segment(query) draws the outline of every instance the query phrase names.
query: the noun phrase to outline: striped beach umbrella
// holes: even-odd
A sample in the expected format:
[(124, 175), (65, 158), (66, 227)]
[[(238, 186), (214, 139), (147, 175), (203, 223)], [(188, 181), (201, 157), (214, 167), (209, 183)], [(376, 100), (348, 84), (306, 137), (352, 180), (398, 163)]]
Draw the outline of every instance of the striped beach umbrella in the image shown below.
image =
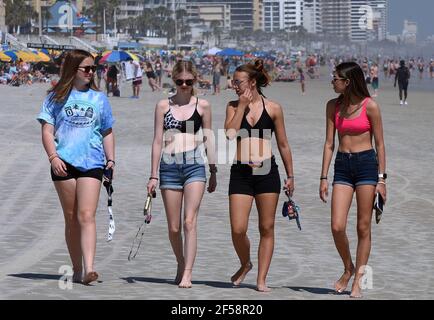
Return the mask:
[(101, 58), (100, 63), (100, 64), (105, 63), (111, 63), (115, 62), (126, 61), (132, 59), (138, 61), (139, 61), (139, 58), (125, 51), (113, 50), (108, 53)]
[(14, 51), (8, 50), (9, 51), (4, 51), (3, 54), (9, 57), (12, 61), (16, 61), (18, 60), (18, 56), (16, 55)]
[(0, 61), (4, 62), (8, 62), (12, 61), (11, 57), (7, 55), (2, 52), (0, 52)]

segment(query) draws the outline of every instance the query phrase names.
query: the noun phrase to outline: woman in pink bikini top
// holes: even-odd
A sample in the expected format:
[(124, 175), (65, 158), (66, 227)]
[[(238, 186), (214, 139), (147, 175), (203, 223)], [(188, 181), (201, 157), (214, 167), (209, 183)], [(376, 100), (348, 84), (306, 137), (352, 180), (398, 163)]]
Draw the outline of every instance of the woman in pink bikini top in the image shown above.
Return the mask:
[[(337, 65), (332, 82), (334, 91), (339, 94), (338, 98), (330, 100), (327, 104), (326, 115), (327, 124), (319, 192), (321, 200), (326, 202), (328, 195), (328, 172), (334, 151), (336, 131), (338, 135), (339, 145), (334, 164), (334, 170), (331, 212), (331, 227), (334, 240), (344, 266), (344, 273), (336, 282), (334, 288), (338, 293), (343, 293), (353, 275), (354, 276), (350, 297), (361, 297), (360, 280), (364, 273), (364, 266), (368, 265), (368, 260), (371, 247), (371, 225), (374, 203), (374, 198), (377, 192), (386, 200), (386, 161), (381, 114), (378, 105), (370, 96), (361, 67), (353, 61)], [(354, 194), (356, 192), (357, 208), (357, 229), (358, 241), (356, 261), (356, 265), (353, 264), (346, 232), (347, 219)], [(372, 143), (375, 142), (375, 150)]]

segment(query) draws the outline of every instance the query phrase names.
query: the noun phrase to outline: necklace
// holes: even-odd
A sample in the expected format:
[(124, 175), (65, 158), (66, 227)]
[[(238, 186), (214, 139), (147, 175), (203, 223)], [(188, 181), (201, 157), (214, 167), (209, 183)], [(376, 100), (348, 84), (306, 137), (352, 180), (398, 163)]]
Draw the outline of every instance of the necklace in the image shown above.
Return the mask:
[(342, 109), (340, 112), (341, 117), (347, 118), (352, 115), (360, 109), (364, 100), (362, 100), (356, 107), (354, 110), (348, 113), (347, 110), (350, 108), (348, 107), (344, 109), (346, 110)]

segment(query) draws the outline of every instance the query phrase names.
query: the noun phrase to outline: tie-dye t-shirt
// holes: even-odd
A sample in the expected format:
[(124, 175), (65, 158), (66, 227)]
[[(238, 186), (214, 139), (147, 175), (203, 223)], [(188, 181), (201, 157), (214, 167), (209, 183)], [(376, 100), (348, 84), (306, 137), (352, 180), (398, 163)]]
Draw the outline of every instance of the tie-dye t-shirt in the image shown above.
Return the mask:
[(114, 121), (110, 104), (105, 94), (91, 89), (84, 91), (79, 91), (73, 88), (66, 102), (58, 103), (54, 101), (50, 102), (50, 95), (48, 95), (43, 104), (40, 113), (37, 118), (41, 123), (45, 122), (53, 125), (55, 132), (54, 136), (57, 153), (62, 160), (70, 164), (81, 171), (85, 171), (97, 168), (104, 168), (105, 162), (105, 155), (103, 147), (103, 135), (108, 129), (112, 128)]

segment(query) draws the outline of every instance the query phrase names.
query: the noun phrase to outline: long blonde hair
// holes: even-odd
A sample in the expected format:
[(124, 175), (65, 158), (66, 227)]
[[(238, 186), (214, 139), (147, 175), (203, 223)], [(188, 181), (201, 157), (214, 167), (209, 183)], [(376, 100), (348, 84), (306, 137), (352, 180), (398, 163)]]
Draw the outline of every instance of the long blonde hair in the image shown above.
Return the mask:
[[(72, 50), (66, 54), (64, 61), (61, 67), (61, 77), (59, 81), (53, 88), (48, 91), (49, 94), (52, 94), (51, 99), (57, 102), (61, 102), (65, 101), (68, 97), (73, 87), (73, 84), (79, 67), (83, 60), (87, 58), (91, 58), (94, 59), (92, 55), (88, 52), (83, 50)], [(99, 91), (93, 76), (88, 87), (96, 91)]]

